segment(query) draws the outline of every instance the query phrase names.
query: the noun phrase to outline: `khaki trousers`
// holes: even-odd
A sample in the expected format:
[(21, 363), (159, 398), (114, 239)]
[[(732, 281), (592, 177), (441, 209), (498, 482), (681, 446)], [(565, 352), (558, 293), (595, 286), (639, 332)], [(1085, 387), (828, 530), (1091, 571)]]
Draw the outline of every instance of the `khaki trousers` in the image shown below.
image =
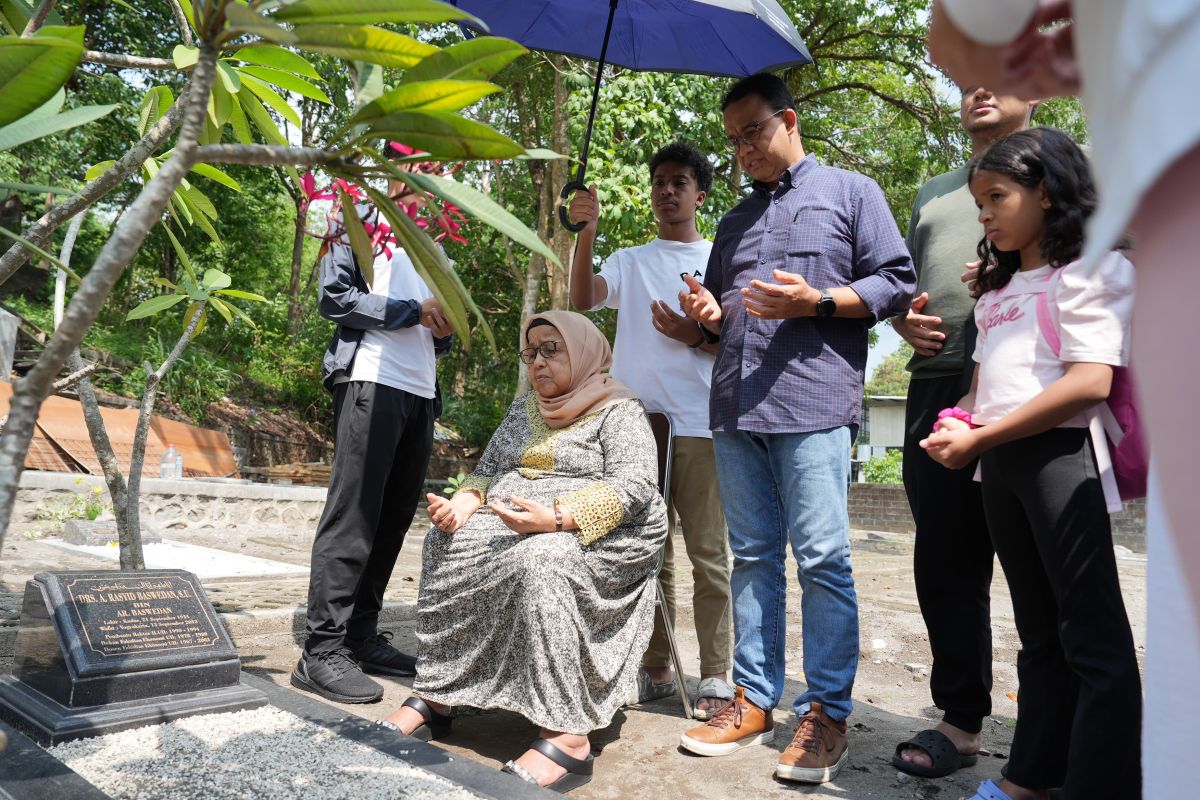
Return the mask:
[[(673, 627), (676, 613), (674, 541), (677, 524), (681, 530), (686, 552), (692, 565), (693, 585), (693, 606), (700, 653), (700, 672), (705, 675), (727, 672), (731, 667), (731, 602), (728, 533), (722, 508), (713, 447), (710, 439), (698, 437), (675, 437), (671, 473), (669, 527), (662, 569), (659, 574)], [(654, 632), (643, 662), (646, 667), (663, 667), (670, 664), (668, 641), (657, 612)]]

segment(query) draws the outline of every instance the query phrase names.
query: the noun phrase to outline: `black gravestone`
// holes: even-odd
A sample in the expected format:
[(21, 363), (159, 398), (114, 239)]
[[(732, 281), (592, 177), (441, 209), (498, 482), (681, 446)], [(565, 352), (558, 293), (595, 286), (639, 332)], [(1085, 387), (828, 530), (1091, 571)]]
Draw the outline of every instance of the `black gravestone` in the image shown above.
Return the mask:
[(240, 664), (234, 647), (194, 574), (180, 570), (154, 570), (137, 572), (104, 571), (41, 572), (27, 583), (16, 643), (13, 674), (0, 676), (0, 716), (45, 745), (166, 721), (194, 714), (232, 711), (266, 705), (266, 698), (258, 691), (240, 684)]

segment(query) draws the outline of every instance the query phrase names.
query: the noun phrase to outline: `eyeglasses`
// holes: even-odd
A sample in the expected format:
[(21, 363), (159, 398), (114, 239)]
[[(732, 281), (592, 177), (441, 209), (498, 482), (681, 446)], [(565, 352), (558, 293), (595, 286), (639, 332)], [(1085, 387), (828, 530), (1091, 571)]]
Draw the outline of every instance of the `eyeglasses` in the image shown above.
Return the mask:
[(763, 123), (770, 119), (783, 113), (787, 109), (781, 109), (768, 116), (747, 126), (740, 135), (729, 136), (725, 141), (725, 145), (728, 150), (735, 152), (744, 144), (749, 145), (753, 145), (761, 130)]
[(554, 358), (558, 351), (558, 342), (552, 340), (535, 347), (530, 347), (519, 351), (519, 356), (523, 363), (530, 366), (535, 360), (539, 354), (548, 361)]

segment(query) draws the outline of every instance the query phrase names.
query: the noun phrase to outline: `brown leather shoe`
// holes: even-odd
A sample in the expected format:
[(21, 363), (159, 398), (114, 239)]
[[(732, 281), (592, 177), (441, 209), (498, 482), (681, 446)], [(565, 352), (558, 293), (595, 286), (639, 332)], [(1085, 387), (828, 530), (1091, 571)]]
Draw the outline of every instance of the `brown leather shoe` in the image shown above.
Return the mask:
[(768, 743), (773, 740), (774, 732), (771, 712), (759, 708), (745, 699), (743, 687), (737, 687), (735, 698), (717, 709), (710, 720), (703, 726), (691, 729), (681, 735), (680, 743), (683, 748), (698, 755), (715, 756), (730, 754), (745, 746)]
[(816, 784), (832, 781), (848, 759), (848, 746), (846, 738), (847, 725), (845, 721), (838, 722), (829, 717), (819, 703), (812, 703), (810, 712), (800, 718), (794, 738), (780, 757), (775, 774), (780, 779)]

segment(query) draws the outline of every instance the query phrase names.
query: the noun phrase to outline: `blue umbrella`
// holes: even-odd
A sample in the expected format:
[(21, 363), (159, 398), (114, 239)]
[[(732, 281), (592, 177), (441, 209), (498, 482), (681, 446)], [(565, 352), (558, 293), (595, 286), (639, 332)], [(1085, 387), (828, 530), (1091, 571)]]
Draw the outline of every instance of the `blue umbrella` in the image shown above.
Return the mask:
[[(587, 58), (598, 62), (591, 106), (580, 161), (575, 177), (562, 190), (561, 196), (565, 201), (574, 191), (585, 188), (586, 169), (603, 70), (608, 63), (643, 71), (678, 72), (737, 77), (812, 62), (812, 58), (793, 24), (775, 0), (611, 0), (606, 4), (601, 0), (448, 0), (486, 23), (491, 34), (510, 38), (530, 48)], [(559, 208), (560, 223), (575, 233), (585, 225), (570, 222), (564, 205)]]

